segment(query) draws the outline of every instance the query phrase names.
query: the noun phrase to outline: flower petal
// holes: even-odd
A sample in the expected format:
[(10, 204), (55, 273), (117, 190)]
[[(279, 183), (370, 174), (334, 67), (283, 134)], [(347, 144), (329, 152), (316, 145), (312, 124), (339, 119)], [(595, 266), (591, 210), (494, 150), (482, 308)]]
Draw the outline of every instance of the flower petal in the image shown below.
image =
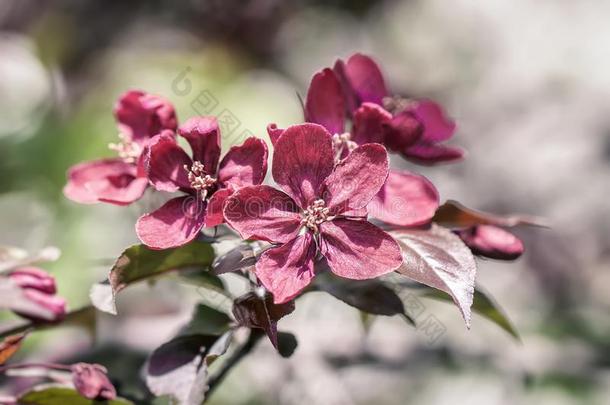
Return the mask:
[(337, 219), (321, 223), (321, 252), (325, 256), (332, 271), (339, 276), (352, 279), (367, 279), (374, 278), (393, 271), (402, 264), (402, 257), (400, 248), (396, 241), (387, 233), (367, 221), (361, 220)]
[(193, 117), (179, 127), (178, 133), (186, 139), (191, 146), (193, 159), (202, 163), (206, 172), (211, 175), (215, 175), (216, 173), (221, 151), (220, 142), (220, 132), (216, 118), (211, 116), (203, 116), (201, 117)]
[(427, 165), (433, 165), (437, 163), (445, 163), (457, 161), (462, 159), (465, 153), (464, 150), (458, 147), (449, 146), (441, 144), (437, 144), (422, 142), (418, 142), (418, 143), (402, 151), (402, 154), (406, 159), (418, 164)]
[(256, 275), (264, 286), (268, 290), (273, 294), (274, 299), (274, 303), (279, 304), (285, 303), (293, 298), (309, 284), (314, 276), (314, 269), (313, 262), (316, 252), (316, 248), (311, 233), (308, 232), (300, 236), (291, 240), (279, 247), (268, 249), (262, 254), (256, 264)]
[(67, 198), (78, 203), (89, 204), (100, 202), (106, 202), (118, 205), (127, 205), (137, 200), (143, 195), (148, 183), (146, 178), (137, 176), (137, 170), (136, 166), (126, 163), (120, 159), (105, 159), (81, 163), (70, 168), (68, 172), (68, 181), (63, 191)]
[(114, 108), (114, 113), (119, 125), (120, 131), (128, 136), (131, 140), (141, 143), (165, 129), (175, 131), (177, 126), (177, 121), (175, 111), (173, 105), (168, 101), (161, 97), (136, 90), (132, 90), (123, 94), (117, 102)]
[(309, 123), (292, 126), (286, 129), (275, 145), (272, 171), (273, 177), (277, 184), (303, 208), (307, 207), (310, 203), (318, 197), (322, 183), (333, 169), (333, 158), (332, 138), (325, 128), (316, 124)]
[(411, 146), (422, 137), (424, 127), (418, 119), (411, 113), (407, 111), (403, 111), (393, 117), (385, 127), (385, 134), (384, 143), (390, 150), (399, 151)]
[(192, 196), (185, 196), (172, 199), (155, 211), (144, 215), (139, 218), (136, 224), (136, 232), (140, 240), (146, 245), (152, 249), (165, 249), (181, 246), (191, 241), (197, 237), (204, 224), (206, 216), (206, 202)]
[(184, 166), (191, 167), (192, 161), (183, 149), (179, 146), (174, 138), (163, 134), (154, 137), (150, 145), (146, 148), (145, 167), (150, 182), (154, 188), (160, 191), (174, 192), (182, 188), (191, 188), (188, 178), (187, 171)]
[(277, 127), (277, 124), (273, 123), (271, 123), (267, 125), (267, 131), (270, 141), (274, 147), (276, 143), (280, 136), (283, 134), (284, 130)]
[(340, 134), (344, 132), (345, 116), (345, 106), (341, 86), (333, 70), (329, 68), (325, 68), (313, 76), (308, 91), (305, 106), (305, 121), (322, 125), (332, 134)]
[(385, 148), (379, 144), (365, 144), (356, 148), (334, 168), (333, 172), (326, 178), (322, 194), (331, 213), (335, 215), (351, 210), (355, 210), (365, 207), (378, 192), (387, 179), (389, 165), (388, 156)]
[(447, 116), (439, 104), (430, 100), (421, 100), (417, 102), (415, 107), (411, 109), (412, 113), (422, 122), (424, 129), (423, 140), (431, 142), (436, 142), (448, 140), (454, 134), (456, 127), (455, 122)]
[(257, 185), (262, 183), (266, 174), (267, 168), (267, 159), (268, 153), (266, 143), (261, 139), (254, 137), (249, 137), (241, 146), (233, 146), (221, 161), (218, 172), (218, 180), (224, 184), (229, 184), (234, 187), (238, 188), (250, 185)]
[(490, 225), (478, 225), (458, 232), (459, 236), (474, 254), (494, 259), (503, 260), (513, 260), (519, 257), (524, 251), (524, 247), (521, 240), (511, 233), (501, 228)]
[(368, 206), (369, 213), (374, 217), (389, 224), (404, 226), (415, 226), (428, 223), (434, 215), (439, 205), (439, 195), (433, 184), (423, 176), (405, 171), (390, 170), (387, 180), (379, 192)]
[(206, 216), (205, 227), (213, 227), (222, 224), (224, 221), (223, 209), (226, 201), (233, 193), (233, 190), (228, 188), (224, 188), (216, 191), (211, 197), (208, 201)]
[(387, 111), (382, 107), (377, 104), (371, 103), (364, 103), (354, 112), (353, 119), (353, 128), (352, 132), (353, 141), (358, 144), (375, 143), (384, 143), (387, 126), (392, 121), (392, 114)]
[(388, 95), (383, 76), (377, 64), (370, 58), (370, 57), (358, 53), (351, 56), (344, 65), (340, 63), (335, 65), (335, 72), (339, 75), (344, 75), (343, 82), (349, 86), (348, 90), (348, 94), (351, 92), (355, 97), (357, 103), (353, 106), (356, 108), (363, 102), (371, 102), (382, 105), (383, 99)]
[(224, 209), (224, 216), (227, 222), (245, 239), (251, 239), (264, 240), (272, 242), (284, 243), (296, 237), (301, 226), (301, 216), (294, 200), (284, 193), (269, 186), (261, 185), (242, 188), (229, 197)]

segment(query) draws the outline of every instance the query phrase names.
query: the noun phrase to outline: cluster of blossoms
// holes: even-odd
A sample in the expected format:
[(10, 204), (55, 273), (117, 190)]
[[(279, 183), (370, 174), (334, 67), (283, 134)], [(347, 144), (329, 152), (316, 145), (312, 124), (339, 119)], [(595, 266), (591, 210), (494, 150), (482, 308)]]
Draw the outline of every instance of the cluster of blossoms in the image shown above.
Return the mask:
[[(65, 196), (82, 203), (105, 202), (123, 205), (139, 200), (148, 186), (158, 191), (180, 194), (137, 221), (136, 232), (141, 241), (151, 249), (166, 249), (181, 246), (197, 238), (202, 229), (226, 223), (246, 239), (269, 242), (273, 245), (261, 255), (256, 264), (256, 277), (273, 294), (276, 303), (286, 302), (300, 293), (314, 277), (314, 262), (324, 257), (333, 272), (344, 278), (369, 279), (394, 271), (402, 264), (401, 250), (394, 238), (368, 219), (403, 228), (423, 227), (430, 223), (439, 207), (439, 194), (431, 182), (420, 174), (389, 168), (388, 152), (396, 153), (412, 163), (428, 165), (458, 161), (465, 155), (462, 149), (445, 144), (455, 133), (456, 125), (435, 101), (413, 99), (390, 93), (378, 65), (368, 56), (356, 54), (344, 61), (339, 59), (332, 68), (325, 68), (314, 75), (309, 87), (304, 108), (305, 123), (282, 129), (269, 123), (268, 134), (274, 147), (272, 176), (281, 190), (262, 184), (267, 170), (267, 146), (262, 140), (252, 137), (239, 146), (233, 146), (221, 160), (220, 130), (215, 117), (195, 117), (178, 126), (174, 109), (164, 98), (132, 90), (120, 98), (115, 108), (121, 143), (109, 145), (119, 157), (80, 164), (69, 170)], [(513, 259), (521, 254), (523, 246), (516, 237), (493, 224), (477, 225), (455, 228), (456, 233), (477, 254), (500, 259)], [(177, 136), (184, 138), (190, 146), (191, 156), (177, 143)]]
[[(144, 246), (131, 246), (118, 258), (106, 282), (96, 284), (91, 291), (92, 302), (99, 310), (116, 314), (115, 295), (132, 282), (161, 277), (161, 273), (180, 270), (203, 272), (215, 291), (232, 300), (232, 316), (200, 303), (183, 331), (153, 352), (146, 363), (146, 384), (156, 396), (170, 395), (181, 404), (200, 405), (208, 388), (207, 367), (228, 348), (235, 327), (251, 328), (248, 341), (223, 364), (230, 368), (253, 347), (264, 331), (281, 355), (291, 355), (297, 342), (276, 329), (279, 320), (294, 311), (296, 298), (310, 290), (323, 290), (366, 313), (377, 315), (402, 315), (414, 324), (386, 274), (395, 273), (448, 294), (458, 306), (468, 327), (475, 294), (476, 264), (473, 255), (512, 261), (523, 253), (523, 243), (505, 228), (537, 222), (521, 216), (497, 216), (469, 209), (452, 200), (440, 205), (438, 191), (428, 179), (414, 172), (390, 167), (390, 154), (395, 154), (413, 164), (430, 165), (460, 161), (464, 150), (446, 143), (455, 134), (456, 126), (435, 101), (407, 98), (389, 92), (380, 69), (369, 56), (356, 54), (314, 74), (304, 104), (304, 122), (281, 129), (272, 122), (266, 127), (273, 149), (271, 174), (276, 187), (263, 184), (267, 173), (268, 145), (255, 136), (221, 154), (221, 131), (216, 117), (195, 117), (179, 124), (174, 107), (166, 99), (140, 91), (130, 91), (120, 97), (114, 109), (120, 140), (108, 146), (117, 156), (72, 166), (63, 194), (74, 202), (89, 204), (101, 202), (124, 206), (138, 201), (148, 190), (170, 196), (163, 205), (137, 219), (135, 231)], [(55, 280), (41, 269), (30, 266), (31, 260), (3, 263), (0, 256), (0, 305), (30, 320), (24, 331), (70, 319), (76, 312), (66, 313), (66, 301), (56, 295)], [(102, 365), (79, 363), (69, 366), (49, 363), (23, 364), (4, 366), (1, 370), (37, 367), (66, 374), (57, 381), (91, 400), (120, 400)], [(232, 229), (236, 246), (226, 254), (217, 258), (210, 242), (219, 240), (201, 232), (224, 225)], [(235, 298), (217, 276), (231, 271), (248, 281), (249, 291)], [(0, 342), (0, 366), (16, 351), (25, 334), (14, 332)], [(498, 310), (486, 315), (515, 336), (514, 329)], [(199, 330), (196, 325), (208, 322), (218, 323), (215, 333)], [(27, 394), (1, 403), (28, 403)], [(221, 369), (209, 383), (221, 381), (227, 369)], [(171, 260), (160, 250), (171, 249)], [(480, 307), (494, 307), (490, 300)]]

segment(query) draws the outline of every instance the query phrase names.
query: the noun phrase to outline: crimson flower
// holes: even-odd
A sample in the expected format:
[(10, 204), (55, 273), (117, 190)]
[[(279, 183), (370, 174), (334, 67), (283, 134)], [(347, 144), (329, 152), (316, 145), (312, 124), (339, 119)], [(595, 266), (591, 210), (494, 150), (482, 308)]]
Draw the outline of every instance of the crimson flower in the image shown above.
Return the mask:
[(164, 133), (156, 136), (151, 142), (144, 160), (144, 167), (151, 185), (159, 191), (172, 192), (182, 191), (185, 195), (171, 199), (154, 212), (144, 215), (137, 220), (136, 229), (138, 236), (143, 243), (154, 249), (164, 249), (183, 245), (194, 239), (203, 227), (211, 227), (219, 225), (224, 222), (222, 209), (225, 201), (234, 191), (242, 187), (259, 184), (264, 180), (267, 168), (267, 147), (263, 141), (255, 137), (250, 137), (240, 146), (233, 146), (219, 164), (220, 153), (220, 133), (216, 117), (194, 117), (178, 128), (178, 134), (186, 139), (192, 150), (193, 159), (179, 146), (174, 137)]
[(88, 204), (104, 202), (120, 205), (127, 205), (139, 199), (143, 194), (148, 184), (141, 163), (142, 152), (152, 137), (165, 130), (172, 132), (176, 130), (177, 123), (174, 108), (168, 101), (160, 97), (139, 91), (132, 90), (127, 92), (120, 97), (115, 107), (114, 112), (118, 124), (120, 143), (110, 143), (108, 147), (118, 153), (118, 158), (102, 159), (78, 164), (70, 168), (68, 172), (68, 182), (64, 189), (65, 196), (71, 200), (79, 203)]
[(277, 304), (289, 301), (309, 284), (314, 276), (314, 260), (319, 252), (325, 257), (332, 272), (342, 277), (353, 279), (370, 279), (393, 271), (402, 264), (401, 249), (391, 236), (363, 218), (354, 216), (366, 206), (380, 189), (388, 176), (388, 159), (386, 149), (380, 144), (369, 144), (356, 147), (340, 164), (335, 165), (331, 134), (322, 126), (315, 124), (301, 124), (287, 128), (277, 140), (274, 151), (272, 173), (275, 181), (283, 191), (264, 185), (242, 188), (227, 200), (224, 211), (226, 220), (243, 238), (268, 241), (279, 245), (265, 251), (256, 262), (256, 275), (264, 286), (272, 293)]
[[(337, 162), (346, 157), (359, 144), (374, 143), (384, 143), (388, 146), (388, 140), (392, 139), (391, 132), (395, 130), (385, 126), (383, 117), (389, 115), (380, 107), (367, 102), (358, 110), (363, 111), (371, 110), (371, 115), (356, 113), (354, 125), (355, 136), (345, 132), (345, 99), (336, 73), (327, 68), (313, 75), (305, 103), (305, 121), (321, 124), (333, 135), (334, 157)], [(390, 224), (402, 226), (418, 226), (429, 222), (439, 205), (439, 195), (433, 184), (423, 176), (404, 170), (390, 170), (386, 182), (368, 206), (368, 210), (371, 216)], [(273, 143), (283, 131), (272, 124), (266, 128)], [(367, 120), (360, 120), (366, 116)]]
[(458, 235), (471, 250), (475, 254), (481, 256), (499, 260), (512, 260), (516, 259), (522, 255), (524, 251), (524, 246), (521, 240), (511, 233), (495, 225), (476, 225), (465, 229), (456, 231)]
[(454, 122), (445, 115), (440, 105), (430, 100), (414, 100), (391, 94), (387, 89), (384, 78), (378, 66), (369, 56), (354, 53), (346, 62), (339, 60), (335, 63), (334, 72), (342, 88), (348, 110), (353, 118), (353, 139), (356, 143), (381, 142), (391, 150), (401, 153), (404, 158), (420, 164), (431, 164), (454, 161), (462, 158), (464, 153), (462, 149), (442, 144), (453, 136), (456, 126)]

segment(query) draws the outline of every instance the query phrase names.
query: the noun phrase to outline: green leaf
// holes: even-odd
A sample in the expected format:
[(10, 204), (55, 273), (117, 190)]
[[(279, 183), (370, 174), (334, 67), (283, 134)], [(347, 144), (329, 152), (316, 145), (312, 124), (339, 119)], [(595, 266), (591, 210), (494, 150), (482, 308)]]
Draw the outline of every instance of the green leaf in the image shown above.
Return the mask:
[(91, 290), (90, 296), (93, 303), (99, 310), (117, 315), (115, 300), (118, 293), (129, 285), (159, 276), (167, 272), (190, 268), (202, 268), (207, 269), (212, 264), (214, 257), (214, 251), (209, 243), (194, 241), (188, 244), (175, 249), (159, 250), (152, 250), (143, 245), (136, 245), (126, 249), (116, 261), (106, 281), (94, 285)]
[(135, 405), (130, 401), (119, 398), (109, 401), (101, 401), (91, 400), (83, 397), (75, 390), (71, 388), (60, 386), (47, 384), (36, 387), (18, 397), (18, 403), (21, 405), (104, 405)]
[(220, 335), (226, 332), (229, 328), (232, 322), (230, 317), (225, 313), (203, 304), (198, 304), (190, 321), (180, 332), (180, 335), (202, 334), (209, 335)]
[[(474, 293), (474, 298), (472, 308), (473, 311), (493, 322), (504, 330), (520, 342), (521, 340), (520, 336), (515, 328), (501, 309), (489, 295), (481, 290), (477, 287)], [(434, 289), (429, 289), (422, 295), (425, 297), (443, 301), (451, 302), (452, 298), (447, 294), (441, 291)]]

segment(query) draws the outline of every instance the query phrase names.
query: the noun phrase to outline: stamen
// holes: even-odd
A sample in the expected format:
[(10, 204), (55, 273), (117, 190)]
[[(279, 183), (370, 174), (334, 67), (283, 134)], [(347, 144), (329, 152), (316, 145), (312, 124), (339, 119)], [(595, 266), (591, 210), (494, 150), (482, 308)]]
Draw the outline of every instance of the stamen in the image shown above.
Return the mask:
[(137, 143), (132, 141), (128, 136), (122, 133), (117, 134), (121, 142), (115, 143), (109, 143), (108, 148), (118, 153), (119, 157), (127, 163), (135, 163), (139, 157), (141, 153), (141, 147)]
[(396, 95), (392, 96), (384, 97), (382, 101), (384, 108), (388, 111), (394, 114), (397, 114), (409, 108), (414, 102), (413, 100)]
[(344, 151), (346, 149), (350, 152), (354, 150), (357, 146), (357, 144), (351, 140), (351, 134), (348, 132), (340, 134), (334, 134), (332, 139), (333, 143), (333, 146), (335, 153), (334, 159), (336, 164), (340, 162)]
[(322, 223), (331, 219), (329, 216), (330, 210), (326, 207), (324, 199), (317, 199), (302, 213), (303, 217), (300, 224), (305, 226), (315, 233), (317, 234), (319, 231), (319, 225)]
[(194, 161), (191, 167), (189, 169), (188, 165), (184, 165), (184, 169), (185, 169), (187, 173), (190, 186), (200, 194), (202, 200), (206, 198), (208, 193), (209, 188), (213, 186), (216, 182), (216, 179), (207, 174), (206, 174), (204, 165), (198, 161)]

